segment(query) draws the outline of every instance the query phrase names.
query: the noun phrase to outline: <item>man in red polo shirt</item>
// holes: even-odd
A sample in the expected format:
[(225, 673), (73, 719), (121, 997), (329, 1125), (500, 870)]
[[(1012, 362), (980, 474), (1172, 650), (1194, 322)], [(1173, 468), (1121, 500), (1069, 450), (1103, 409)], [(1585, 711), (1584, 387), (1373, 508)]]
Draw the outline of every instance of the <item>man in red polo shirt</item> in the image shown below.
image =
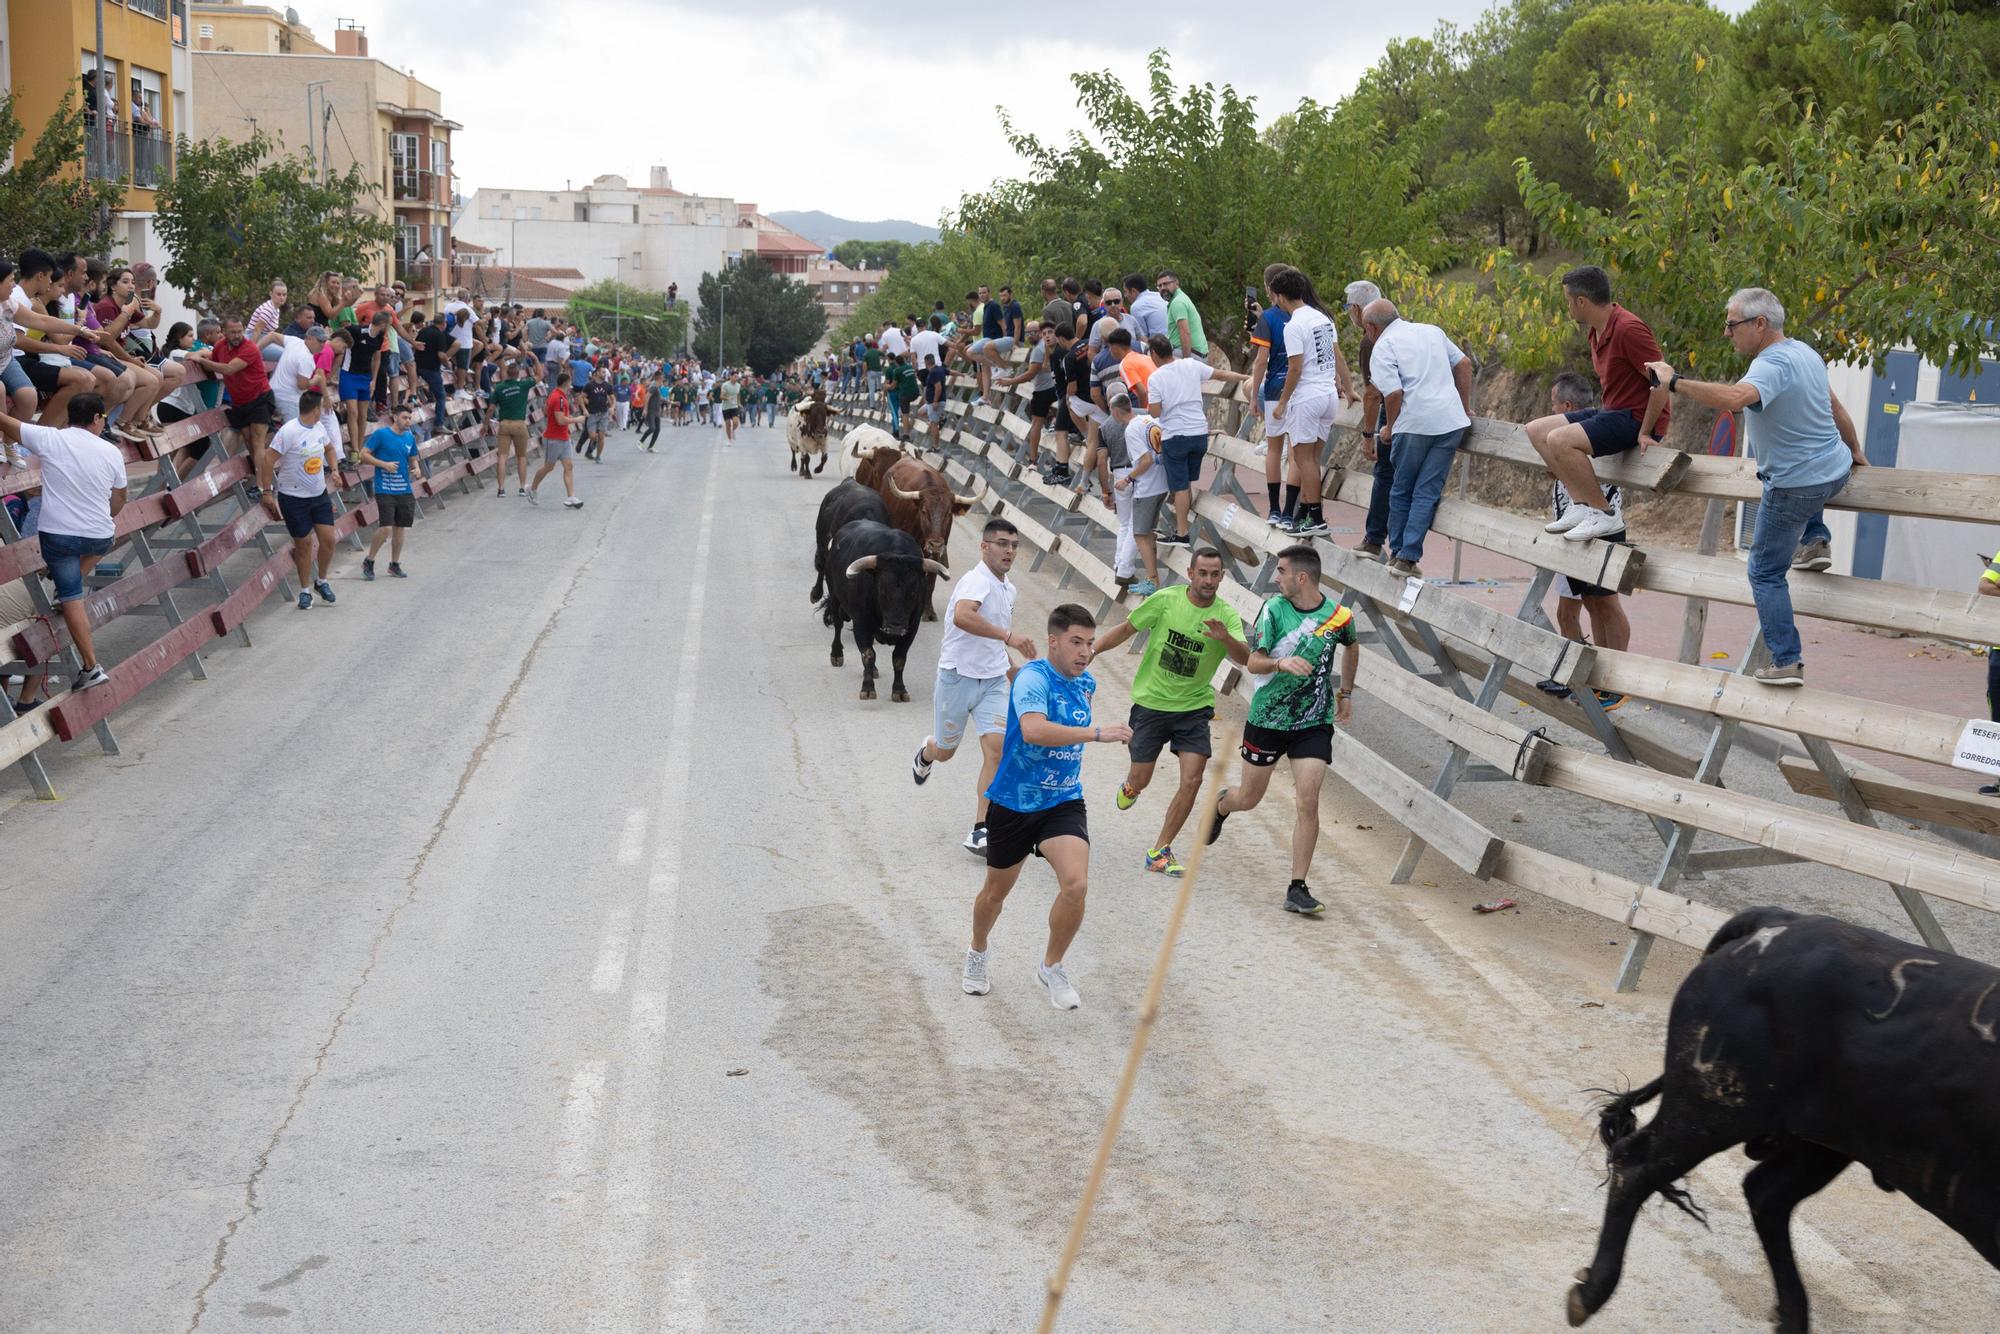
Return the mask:
[(1585, 327), (1593, 365), (1602, 386), (1601, 406), (1536, 419), (1526, 425), (1527, 436), (1555, 479), (1562, 483), (1574, 503), (1545, 528), (1573, 540), (1622, 537), (1625, 528), (1595, 474), (1590, 460), (1659, 443), (1670, 425), (1666, 386), (1650, 385), (1646, 365), (1659, 359), (1655, 335), (1641, 319), (1612, 301), (1609, 277), (1602, 268), (1589, 264), (1566, 273), (1562, 281), (1570, 316)]
[(264, 448), (269, 432), (279, 424), (277, 403), (268, 379), (262, 353), (262, 343), (282, 341), (282, 334), (274, 329), (256, 341), (247, 337), (241, 317), (231, 317), (224, 319), (222, 337), (207, 354), (190, 353), (186, 360), (197, 362), (222, 379), (229, 399), (225, 414), (228, 425), (239, 433), (250, 452), (253, 474), (261, 475)]

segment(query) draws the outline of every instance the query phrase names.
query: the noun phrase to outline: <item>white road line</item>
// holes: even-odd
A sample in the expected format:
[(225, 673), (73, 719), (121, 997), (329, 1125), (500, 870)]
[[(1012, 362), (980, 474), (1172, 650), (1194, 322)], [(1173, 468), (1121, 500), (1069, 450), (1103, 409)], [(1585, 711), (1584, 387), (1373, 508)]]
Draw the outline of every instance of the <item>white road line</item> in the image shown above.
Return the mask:
[[(662, 819), (655, 842), (633, 975), (634, 995), (628, 1033), (628, 1057), (616, 1108), (605, 1205), (595, 1263), (591, 1330), (625, 1331), (638, 1325), (645, 1301), (642, 1283), (655, 1178), (653, 1149), (661, 1127), (657, 1109), (662, 1090), (669, 985), (677, 920), (683, 846), (678, 819)], [(692, 742), (714, 512), (713, 495), (720, 457), (719, 450), (712, 456), (701, 505), (701, 519), (690, 576), (690, 590), (659, 792), (661, 806), (677, 806), (687, 800), (692, 766)], [(690, 1279), (674, 1281), (673, 1317), (681, 1328), (700, 1328), (699, 1304)]]
[(573, 1077), (563, 1107), (563, 1133), (559, 1163), (560, 1174), (567, 1182), (580, 1182), (589, 1170), (598, 1135), (607, 1067), (604, 1060), (588, 1060), (580, 1066)]
[(631, 919), (630, 909), (618, 908), (611, 912), (591, 983), (592, 992), (603, 995), (613, 994), (622, 989), (630, 935)]
[(634, 866), (638, 864), (643, 854), (648, 813), (645, 807), (635, 807), (628, 812), (626, 823), (621, 839), (617, 859), (620, 866)]

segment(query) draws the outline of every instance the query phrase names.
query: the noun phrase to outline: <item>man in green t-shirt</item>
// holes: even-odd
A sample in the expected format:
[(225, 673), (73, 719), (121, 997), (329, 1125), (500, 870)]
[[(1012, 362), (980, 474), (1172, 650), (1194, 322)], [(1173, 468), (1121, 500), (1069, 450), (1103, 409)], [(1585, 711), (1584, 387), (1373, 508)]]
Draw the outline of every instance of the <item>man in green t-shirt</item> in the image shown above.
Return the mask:
[(1158, 292), (1167, 302), (1167, 335), (1175, 350), (1175, 357), (1205, 359), (1208, 353), (1208, 345), (1199, 312), (1192, 300), (1181, 287), (1177, 276), (1171, 270), (1162, 270), (1157, 277)]
[[(1279, 757), (1290, 758), (1298, 813), (1292, 837), (1292, 875), (1285, 901), (1286, 910), (1309, 915), (1324, 911), (1305, 881), (1318, 837), (1319, 794), (1331, 757), (1333, 724), (1351, 725), (1353, 688), (1358, 666), (1358, 640), (1350, 610), (1327, 597), (1320, 583), (1321, 562), (1312, 545), (1286, 547), (1278, 556), (1276, 583), (1280, 594), (1263, 604), (1251, 637), (1248, 670), (1258, 681), (1240, 751), (1245, 763), (1240, 786), (1223, 790), (1207, 838), (1212, 845), (1228, 815), (1255, 807), (1262, 800)], [(1343, 647), (1337, 686), (1333, 671), (1334, 645)]]
[(533, 354), (511, 352), (502, 363), (500, 374), (491, 391), (491, 399), (497, 422), (497, 495), (504, 498), (508, 494), (506, 485), (510, 453), (515, 462), (521, 495), (527, 492), (529, 432), (527, 419), (534, 382), (520, 358)]
[(1129, 810), (1151, 781), (1160, 750), (1169, 744), (1178, 761), (1180, 781), (1164, 815), (1157, 843), (1146, 852), (1146, 869), (1177, 877), (1184, 872), (1170, 845), (1195, 805), (1212, 750), (1210, 723), (1214, 713), (1213, 674), (1225, 655), (1239, 666), (1248, 665), (1250, 654), (1239, 613), (1216, 597), (1224, 574), (1223, 556), (1212, 548), (1201, 548), (1191, 558), (1188, 584), (1158, 590), (1132, 609), (1126, 622), (1100, 637), (1095, 650), (1098, 656), (1125, 643), (1138, 629), (1150, 632), (1132, 687), (1130, 768), (1115, 800), (1118, 810)]

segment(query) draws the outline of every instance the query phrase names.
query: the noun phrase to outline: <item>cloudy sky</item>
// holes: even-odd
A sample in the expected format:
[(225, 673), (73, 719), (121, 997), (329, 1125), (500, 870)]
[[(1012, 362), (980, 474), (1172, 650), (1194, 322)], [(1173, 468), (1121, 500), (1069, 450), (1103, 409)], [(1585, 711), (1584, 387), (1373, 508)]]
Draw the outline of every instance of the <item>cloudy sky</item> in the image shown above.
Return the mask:
[[(1001, 7), (928, 3), (830, 7), (761, 0), (697, 6), (666, 0), (569, 0), (554, 6), (506, 0), (411, 4), (406, 0), (291, 0), (317, 37), (331, 46), (335, 15), (364, 24), (374, 55), (442, 89), (446, 114), (466, 126), (456, 144), (461, 187), (555, 187), (613, 172), (643, 184), (650, 164), (667, 165), (678, 188), (756, 202), (765, 209), (817, 209), (859, 220), (899, 217), (931, 224), (963, 194), (1020, 169), (994, 114), (1004, 104), (1019, 127), (1050, 138), (1082, 125), (1069, 73), (1088, 68), (1129, 70), (1141, 92), (1146, 52), (1159, 45), (1172, 52), (1178, 81), (1226, 83), (1255, 96), (1266, 119), (1290, 109), (1303, 96), (1336, 101), (1394, 38), (1427, 34), (1441, 21), (1469, 24), (1486, 7), (1485, 0), (1412, 0), (1257, 6), (1247, 12), (1225, 2)], [(1719, 7), (1738, 12), (1750, 0), (1719, 0)]]

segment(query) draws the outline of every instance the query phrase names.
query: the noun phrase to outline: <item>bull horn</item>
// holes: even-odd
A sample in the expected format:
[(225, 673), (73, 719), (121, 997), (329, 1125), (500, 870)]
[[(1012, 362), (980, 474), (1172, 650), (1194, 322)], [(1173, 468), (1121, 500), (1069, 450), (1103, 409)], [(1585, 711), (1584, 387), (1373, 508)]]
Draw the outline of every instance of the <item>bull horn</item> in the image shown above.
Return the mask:
[(950, 578), (950, 571), (946, 566), (936, 560), (926, 559), (922, 562), (924, 570), (929, 574), (940, 577)]
[(979, 493), (974, 493), (966, 495), (961, 495), (953, 493), (954, 500), (969, 506), (978, 503)]
[(878, 558), (876, 555), (869, 555), (857, 559), (848, 566), (844, 576), (850, 579), (857, 577), (860, 573), (873, 570), (876, 566)]
[(858, 440), (852, 440), (850, 450), (850, 457), (856, 459), (860, 459), (859, 444)]
[(922, 498), (921, 492), (905, 490), (891, 480), (890, 485), (890, 490), (896, 498), (909, 502), (919, 502)]

